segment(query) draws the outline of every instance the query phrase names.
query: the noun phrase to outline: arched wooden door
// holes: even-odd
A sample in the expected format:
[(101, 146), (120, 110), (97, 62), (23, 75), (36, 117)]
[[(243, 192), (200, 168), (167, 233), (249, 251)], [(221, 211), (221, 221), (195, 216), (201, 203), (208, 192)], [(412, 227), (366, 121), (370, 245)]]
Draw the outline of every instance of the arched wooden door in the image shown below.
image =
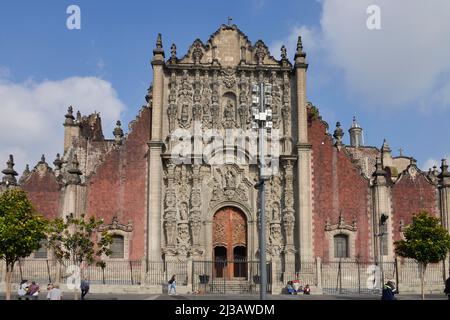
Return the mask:
[(213, 223), (213, 249), (214, 271), (214, 276), (227, 278), (246, 277), (246, 263), (244, 263), (247, 257), (247, 222), (244, 214), (239, 209), (232, 207), (225, 207), (216, 212)]

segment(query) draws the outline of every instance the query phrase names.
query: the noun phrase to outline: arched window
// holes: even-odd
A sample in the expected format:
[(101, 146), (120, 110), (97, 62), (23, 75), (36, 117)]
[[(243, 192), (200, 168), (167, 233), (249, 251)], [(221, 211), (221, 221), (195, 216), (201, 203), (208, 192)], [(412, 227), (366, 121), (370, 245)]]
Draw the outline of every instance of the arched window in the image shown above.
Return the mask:
[(124, 236), (115, 234), (115, 235), (112, 236), (112, 242), (110, 246), (110, 249), (112, 252), (110, 256), (110, 258), (123, 259), (124, 257)]
[(47, 259), (47, 241), (48, 240), (44, 239), (40, 241), (40, 247), (36, 252), (35, 250), (34, 257), (36, 259)]
[(349, 256), (349, 245), (348, 236), (344, 234), (338, 234), (334, 236), (334, 254), (335, 258), (348, 258)]

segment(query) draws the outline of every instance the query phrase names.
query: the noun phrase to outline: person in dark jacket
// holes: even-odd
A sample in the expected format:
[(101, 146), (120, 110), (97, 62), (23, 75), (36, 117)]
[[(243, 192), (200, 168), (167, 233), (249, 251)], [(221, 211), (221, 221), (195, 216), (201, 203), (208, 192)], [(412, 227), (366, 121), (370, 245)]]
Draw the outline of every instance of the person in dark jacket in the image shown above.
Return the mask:
[(395, 296), (396, 290), (395, 284), (391, 281), (388, 281), (384, 286), (382, 291), (382, 295), (381, 300), (396, 300)]
[(90, 289), (89, 283), (87, 279), (88, 278), (84, 278), (81, 282), (80, 286), (81, 292), (81, 298), (83, 301), (85, 296), (89, 291), (89, 287)]
[(450, 276), (446, 279), (444, 293), (448, 296), (448, 300), (450, 300)]

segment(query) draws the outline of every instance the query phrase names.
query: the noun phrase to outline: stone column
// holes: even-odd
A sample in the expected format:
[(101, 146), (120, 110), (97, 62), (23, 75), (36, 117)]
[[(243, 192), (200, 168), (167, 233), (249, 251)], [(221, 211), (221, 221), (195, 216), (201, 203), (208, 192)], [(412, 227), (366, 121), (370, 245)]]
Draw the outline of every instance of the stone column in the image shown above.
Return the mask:
[(297, 109), (297, 149), (298, 159), (297, 164), (298, 198), (296, 217), (296, 233), (297, 233), (295, 246), (299, 253), (299, 261), (311, 261), (313, 256), (312, 247), (312, 210), (311, 187), (311, 146), (308, 141), (307, 123), (306, 96), (306, 72), (308, 65), (306, 62), (306, 54), (303, 50), (301, 37), (298, 37), (297, 50), (295, 57), (296, 103)]
[(382, 214), (386, 215), (388, 218), (385, 223), (387, 224), (387, 234), (382, 236), (387, 238), (388, 252), (387, 258), (392, 258), (393, 254), (392, 241), (392, 221), (390, 197), (390, 188), (387, 179), (387, 174), (382, 165), (381, 160), (378, 156), (376, 162), (376, 169), (373, 175), (374, 179), (371, 187), (372, 191), (373, 210), (372, 219), (373, 241), (373, 254), (375, 261), (379, 261), (380, 255), (381, 238), (380, 221)]
[(79, 163), (77, 159), (77, 155), (74, 155), (71, 161), (71, 163), (67, 171), (68, 175), (63, 197), (63, 202), (62, 219), (70, 215), (77, 217), (80, 215), (78, 196), (81, 183), (81, 177), (82, 173), (79, 168)]
[(73, 140), (78, 138), (80, 133), (80, 128), (79, 123), (75, 121), (75, 117), (73, 115), (73, 110), (72, 106), (69, 106), (67, 113), (65, 116), (64, 129), (64, 155), (69, 150), (73, 143)]
[(153, 58), (152, 62), (153, 74), (153, 85), (152, 116), (151, 139), (148, 144), (149, 148), (148, 171), (148, 207), (147, 230), (147, 258), (151, 261), (162, 261), (161, 253), (162, 221), (161, 213), (162, 209), (162, 172), (163, 172), (161, 155), (163, 146), (162, 135), (162, 124), (164, 73), (163, 67), (164, 65), (164, 51), (162, 48), (161, 34), (158, 35), (156, 47), (153, 51)]
[(446, 229), (450, 231), (450, 224), (449, 220), (450, 218), (450, 173), (448, 170), (447, 160), (442, 158), (441, 168), (441, 172), (438, 177), (439, 179), (439, 205), (442, 224)]
[(295, 212), (294, 208), (293, 173), (293, 159), (284, 161), (283, 165), (284, 173), (284, 198), (283, 221), (283, 225), (285, 238), (284, 257), (284, 279), (289, 279), (293, 278), (295, 271), (295, 254), (296, 252), (294, 244), (294, 240)]

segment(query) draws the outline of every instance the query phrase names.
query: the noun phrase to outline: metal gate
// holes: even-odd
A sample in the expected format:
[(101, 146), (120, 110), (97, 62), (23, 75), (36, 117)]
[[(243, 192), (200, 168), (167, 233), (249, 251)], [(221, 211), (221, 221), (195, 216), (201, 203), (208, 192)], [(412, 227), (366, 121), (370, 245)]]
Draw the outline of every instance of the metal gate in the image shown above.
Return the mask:
[[(194, 292), (205, 294), (254, 294), (259, 293), (260, 281), (259, 261), (235, 260), (218, 260), (216, 261), (194, 261), (192, 271), (192, 287)], [(271, 292), (271, 264), (267, 263), (267, 291)], [(230, 269), (230, 264), (234, 265)], [(229, 273), (232, 269), (232, 274)]]
[(340, 261), (322, 262), (321, 268), (323, 292), (326, 294), (380, 294), (381, 292), (384, 280), (390, 279), (398, 283), (398, 276), (397, 265), (395, 261), (378, 263), (363, 261)]

